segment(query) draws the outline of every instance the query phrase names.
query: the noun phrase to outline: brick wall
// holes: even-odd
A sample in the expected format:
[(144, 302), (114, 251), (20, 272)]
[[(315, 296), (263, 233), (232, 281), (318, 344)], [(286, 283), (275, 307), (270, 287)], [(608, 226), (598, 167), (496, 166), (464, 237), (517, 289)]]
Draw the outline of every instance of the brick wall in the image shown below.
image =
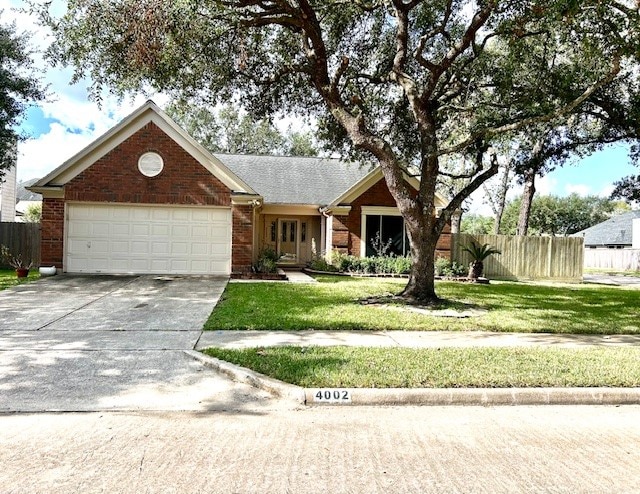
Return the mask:
[(232, 270), (234, 272), (242, 272), (250, 270), (253, 260), (253, 207), (250, 205), (232, 205)]
[[(64, 189), (65, 199), (45, 199), (43, 203), (42, 224), (42, 265), (55, 265), (62, 268), (64, 233), (64, 209), (65, 201), (117, 203), (231, 206), (230, 190), (171, 138), (153, 123), (149, 123), (114, 149), (105, 155), (65, 185)], [(157, 177), (145, 177), (138, 169), (138, 159), (144, 152), (155, 152), (162, 156), (164, 163), (163, 171)]]
[[(70, 201), (78, 201), (124, 203), (170, 204), (230, 206), (230, 190), (172, 139), (153, 123), (149, 123), (128, 139), (98, 160), (72, 180), (65, 187), (65, 200)], [(138, 168), (138, 159), (144, 152), (157, 152), (164, 160), (164, 169), (158, 176), (149, 178), (141, 174)]]
[[(361, 255), (360, 248), (361, 244), (362, 218), (362, 206), (396, 207), (396, 203), (388, 189), (385, 180), (381, 179), (351, 203), (351, 209), (348, 216), (335, 216), (333, 221), (332, 244), (335, 250), (357, 256)], [(436, 256), (443, 256), (450, 257), (451, 242), (450, 227), (448, 224), (444, 230), (438, 241)]]
[(41, 266), (55, 266), (59, 268), (63, 267), (64, 222), (64, 216), (65, 206), (64, 199), (43, 199), (41, 226)]

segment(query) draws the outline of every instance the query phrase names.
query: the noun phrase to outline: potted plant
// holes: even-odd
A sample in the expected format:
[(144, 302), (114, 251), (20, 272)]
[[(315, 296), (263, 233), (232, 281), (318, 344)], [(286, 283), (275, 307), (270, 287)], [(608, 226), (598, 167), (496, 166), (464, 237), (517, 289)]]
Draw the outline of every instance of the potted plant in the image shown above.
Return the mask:
[(469, 267), (468, 277), (473, 280), (476, 280), (482, 276), (484, 266), (483, 261), (493, 254), (502, 254), (499, 250), (489, 246), (489, 244), (480, 245), (471, 240), (471, 245), (463, 247), (463, 251), (468, 252), (471, 256), (472, 260)]
[(29, 259), (24, 258), (21, 254), (13, 255), (5, 245), (0, 245), (0, 257), (3, 263), (7, 264), (12, 267), (16, 270), (16, 274), (18, 278), (23, 278), (28, 276), (29, 271), (33, 265), (33, 261)]

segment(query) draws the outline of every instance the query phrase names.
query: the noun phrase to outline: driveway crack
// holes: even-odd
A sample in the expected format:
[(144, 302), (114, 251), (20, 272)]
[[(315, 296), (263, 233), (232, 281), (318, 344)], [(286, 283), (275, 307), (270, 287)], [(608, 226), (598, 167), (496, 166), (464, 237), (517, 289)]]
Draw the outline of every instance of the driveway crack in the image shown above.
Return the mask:
[(85, 304), (74, 309), (40, 327), (35, 330), (37, 331), (41, 330), (73, 314), (106, 297), (131, 284), (139, 279), (141, 277), (137, 276), (122, 285), (120, 285), (96, 298), (90, 301)]

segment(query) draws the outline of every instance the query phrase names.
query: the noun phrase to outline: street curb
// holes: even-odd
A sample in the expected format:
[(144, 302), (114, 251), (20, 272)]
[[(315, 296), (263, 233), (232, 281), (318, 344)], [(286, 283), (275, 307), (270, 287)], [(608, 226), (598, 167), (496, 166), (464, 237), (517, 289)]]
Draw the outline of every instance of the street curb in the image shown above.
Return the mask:
[(200, 352), (192, 350), (183, 350), (183, 352), (206, 366), (216, 370), (226, 375), (235, 381), (245, 383), (257, 388), (268, 392), (276, 396), (292, 400), (300, 404), (305, 404), (305, 390), (301, 387), (282, 382), (251, 370), (204, 354)]
[[(239, 382), (245, 383), (280, 397), (291, 399), (298, 403), (313, 406), (339, 405), (344, 406), (364, 406), (368, 405), (387, 406), (410, 405), (441, 406), (488, 406), (561, 405), (640, 405), (640, 388), (609, 388), (605, 387), (579, 388), (418, 388), (411, 389), (401, 388), (304, 388), (277, 380), (243, 367), (205, 355), (197, 351), (183, 350), (187, 355)], [(339, 394), (347, 392), (349, 400), (317, 401), (316, 396), (319, 391)]]
[[(389, 405), (472, 406), (529, 405), (623, 405), (640, 404), (640, 388), (445, 388), (441, 389), (431, 388), (416, 388), (412, 389), (400, 388), (345, 388), (338, 391), (348, 391), (351, 399), (350, 405)], [(326, 404), (316, 402), (315, 397), (320, 388), (305, 389), (306, 404), (311, 405)], [(337, 402), (327, 402), (333, 405)]]

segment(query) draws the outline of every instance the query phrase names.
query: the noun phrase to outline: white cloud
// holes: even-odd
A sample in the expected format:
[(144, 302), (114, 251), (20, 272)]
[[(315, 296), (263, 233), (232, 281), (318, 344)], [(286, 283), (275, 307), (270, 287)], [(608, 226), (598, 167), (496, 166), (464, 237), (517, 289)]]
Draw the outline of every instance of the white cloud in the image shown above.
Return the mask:
[(598, 194), (599, 197), (602, 197), (609, 198), (614, 189), (615, 188), (613, 184), (610, 184), (603, 187), (603, 188)]
[(567, 194), (577, 193), (580, 196), (586, 196), (590, 194), (591, 190), (590, 186), (583, 184), (571, 184), (569, 183), (565, 185), (565, 190)]
[(535, 182), (536, 194), (541, 195), (550, 195), (555, 194), (558, 184), (557, 180), (547, 175), (548, 176), (538, 177)]
[[(100, 108), (95, 103), (88, 100), (81, 101), (75, 100), (66, 95), (62, 95), (55, 101), (43, 103), (41, 107), (45, 116), (58, 120), (50, 126), (49, 131), (35, 138), (27, 140), (19, 144), (18, 163), (18, 180), (24, 180), (43, 177), (105, 133), (146, 101), (147, 97), (140, 95), (120, 101), (113, 97), (105, 97)], [(162, 95), (155, 95), (154, 100), (160, 106), (166, 104), (167, 98)]]

